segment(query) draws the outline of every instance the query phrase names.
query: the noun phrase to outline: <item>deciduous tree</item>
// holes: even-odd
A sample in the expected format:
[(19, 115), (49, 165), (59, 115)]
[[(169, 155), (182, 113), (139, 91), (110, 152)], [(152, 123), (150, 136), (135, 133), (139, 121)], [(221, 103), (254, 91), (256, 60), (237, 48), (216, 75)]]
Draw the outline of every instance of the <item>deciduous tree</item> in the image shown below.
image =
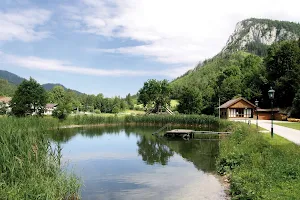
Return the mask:
[(144, 106), (149, 105), (154, 105), (155, 109), (155, 111), (158, 111), (161, 106), (165, 106), (170, 103), (171, 90), (168, 81), (166, 80), (159, 81), (154, 79), (151, 79), (144, 83), (144, 87), (140, 89), (138, 95), (138, 102), (143, 104)]
[(17, 90), (14, 95), (11, 102), (12, 112), (15, 115), (20, 117), (22, 116), (35, 114), (40, 115), (42, 115), (44, 111), (44, 107), (46, 103), (47, 99), (47, 95), (46, 92), (43, 87), (32, 78), (29, 79), (31, 80), (25, 80), (19, 85)]

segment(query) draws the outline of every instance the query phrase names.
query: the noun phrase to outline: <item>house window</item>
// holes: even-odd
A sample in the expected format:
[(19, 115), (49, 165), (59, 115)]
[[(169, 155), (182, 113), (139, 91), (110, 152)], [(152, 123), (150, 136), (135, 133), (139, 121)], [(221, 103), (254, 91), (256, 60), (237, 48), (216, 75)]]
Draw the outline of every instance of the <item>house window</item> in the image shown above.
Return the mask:
[(229, 109), (229, 117), (236, 117), (236, 109)]

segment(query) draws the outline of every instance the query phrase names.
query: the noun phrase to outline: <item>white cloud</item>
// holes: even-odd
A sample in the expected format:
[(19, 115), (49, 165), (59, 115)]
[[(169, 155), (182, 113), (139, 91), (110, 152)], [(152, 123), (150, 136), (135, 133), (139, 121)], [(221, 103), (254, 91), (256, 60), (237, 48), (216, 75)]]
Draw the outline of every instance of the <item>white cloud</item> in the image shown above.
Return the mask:
[(37, 27), (44, 24), (47, 20), (48, 21), (52, 13), (43, 9), (30, 9), (28, 10), (17, 11), (11, 12), (0, 12), (0, 41), (15, 40), (19, 40), (27, 42), (38, 40), (48, 37), (50, 33), (46, 31), (41, 31), (37, 30)]
[(110, 69), (106, 69), (92, 68), (76, 66), (72, 65), (72, 63), (64, 61), (52, 59), (46, 59), (38, 57), (31, 56), (23, 57), (4, 53), (4, 52), (0, 51), (0, 63), (3, 63), (16, 66), (32, 69), (51, 71), (56, 71), (87, 75), (100, 76), (111, 76), (115, 77), (120, 76), (152, 76), (156, 75), (161, 76), (166, 76), (171, 78), (175, 78), (184, 72), (188, 68), (184, 67), (180, 67), (175, 69), (167, 69), (159, 71), (133, 70)]
[(213, 56), (219, 52), (225, 44), (229, 35), (233, 32), (235, 24), (239, 21), (250, 17), (265, 18), (296, 21), (300, 21), (300, 14), (298, 11), (300, 4), (299, 0), (288, 0), (284, 1), (274, 0), (253, 0), (250, 2), (243, 2), (236, 0), (230, 0), (226, 1), (218, 0), (203, 1), (195, 0), (122, 0), (116, 0), (112, 2), (107, 0), (81, 0), (77, 7), (63, 7), (67, 18), (72, 22), (80, 23), (79, 31), (110, 37), (128, 38), (144, 42), (145, 45), (104, 50), (99, 48), (99, 51), (113, 53), (139, 55), (156, 59), (160, 62), (167, 63), (193, 66), (199, 61)]

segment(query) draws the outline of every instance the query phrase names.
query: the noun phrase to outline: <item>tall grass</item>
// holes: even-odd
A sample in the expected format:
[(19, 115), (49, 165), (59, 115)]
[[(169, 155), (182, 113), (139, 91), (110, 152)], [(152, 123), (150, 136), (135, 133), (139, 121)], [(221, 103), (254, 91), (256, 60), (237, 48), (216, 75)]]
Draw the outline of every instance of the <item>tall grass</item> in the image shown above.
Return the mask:
[(46, 134), (46, 130), (55, 125), (57, 121), (50, 119), (27, 118), (19, 119), (9, 117), (9, 118), (0, 118), (0, 199), (70, 199), (76, 197), (80, 186), (79, 181), (76, 177), (70, 174), (66, 174), (60, 167), (60, 157), (55, 147), (51, 146)]
[(233, 134), (221, 141), (220, 153), (217, 165), (219, 173), (228, 175), (230, 180), (231, 185), (230, 192), (234, 199), (299, 199), (300, 195), (300, 147), (276, 135), (273, 139), (267, 134), (257, 133), (255, 128), (250, 127), (244, 124), (236, 124), (232, 124)]
[[(169, 123), (179, 125), (193, 126), (212, 127), (226, 127), (226, 120), (220, 120), (216, 117), (205, 115), (136, 115), (110, 116), (88, 115), (78, 115), (70, 117), (63, 121), (59, 121), (52, 118), (48, 118), (46, 124), (52, 124), (52, 126), (71, 125), (86, 125), (109, 124), (127, 124), (132, 123), (141, 124), (141, 125), (145, 124), (163, 125)], [(42, 124), (45, 122), (34, 122), (37, 123)]]
[(133, 123), (131, 122), (142, 124), (156, 124), (161, 125), (169, 123), (181, 125), (191, 126), (203, 126), (207, 127), (224, 126), (224, 122), (215, 117), (206, 115), (144, 115), (142, 116), (126, 116), (125, 118), (125, 122), (128, 123)]

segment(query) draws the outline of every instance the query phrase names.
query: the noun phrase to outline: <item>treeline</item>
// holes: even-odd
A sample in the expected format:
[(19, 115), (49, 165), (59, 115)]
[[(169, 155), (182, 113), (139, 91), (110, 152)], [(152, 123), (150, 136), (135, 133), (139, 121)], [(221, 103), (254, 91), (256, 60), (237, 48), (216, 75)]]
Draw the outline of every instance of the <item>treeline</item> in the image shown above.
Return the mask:
[[(132, 96), (129, 94), (124, 98), (119, 97), (119, 96), (111, 98), (106, 98), (101, 94), (95, 95), (79, 94), (71, 90), (66, 90), (61, 86), (56, 86), (51, 90), (47, 92), (38, 82), (31, 78), (28, 80), (24, 80), (17, 88), (13, 93), (11, 103), (10, 101), (11, 113), (9, 113), (20, 117), (28, 115), (43, 115), (46, 108), (46, 104), (49, 103), (57, 104), (57, 108), (53, 112), (53, 116), (54, 116), (60, 119), (65, 119), (70, 113), (75, 112), (82, 112), (105, 113), (118, 113), (124, 110), (129, 109), (134, 109), (135, 107), (136, 97)], [(2, 109), (7, 109), (6, 107), (0, 105), (1, 111), (0, 113), (4, 114), (8, 112), (5, 110), (2, 113)], [(4, 82), (6, 85), (7, 83), (5, 80)], [(5, 93), (6, 95), (9, 93)]]
[(300, 24), (298, 23), (291, 22), (287, 21), (281, 21), (277, 20), (263, 19), (249, 18), (251, 19), (245, 20), (242, 22), (245, 24), (249, 24), (246, 26), (250, 27), (253, 24), (261, 23), (262, 24), (267, 24), (269, 28), (270, 31), (272, 27), (275, 27), (280, 30), (282, 29), (286, 29), (285, 30), (293, 33), (298, 34), (300, 33)]
[(8, 82), (7, 80), (1, 79), (0, 80), (0, 96), (13, 96), (13, 95), (17, 88), (17, 86)]
[(48, 98), (47, 102), (50, 103), (67, 104), (71, 104), (70, 106), (74, 109), (85, 112), (108, 113), (117, 113), (124, 110), (129, 109), (133, 109), (136, 102), (136, 98), (130, 94), (126, 95), (126, 97), (122, 98), (118, 96), (110, 98), (104, 97), (104, 95), (100, 93), (101, 94), (96, 95), (78, 94), (73, 91), (69, 90), (64, 90), (64, 88), (60, 86), (56, 86), (47, 93)]
[(181, 100), (189, 94), (193, 94), (191, 100), (195, 98), (198, 103), (196, 108), (188, 111), (193, 113), (216, 114), (219, 100), (223, 103), (237, 96), (242, 96), (254, 103), (257, 98), (259, 101), (259, 106), (263, 108), (270, 108), (270, 101), (267, 93), (271, 86), (275, 89), (275, 106), (282, 108), (291, 108), (291, 114), (295, 116), (300, 116), (300, 41), (284, 41), (272, 45), (268, 48), (266, 56), (262, 58), (258, 56), (243, 52), (238, 52), (230, 54), (219, 55), (205, 62), (203, 66), (181, 78), (177, 79), (171, 83), (172, 90), (172, 98)]

